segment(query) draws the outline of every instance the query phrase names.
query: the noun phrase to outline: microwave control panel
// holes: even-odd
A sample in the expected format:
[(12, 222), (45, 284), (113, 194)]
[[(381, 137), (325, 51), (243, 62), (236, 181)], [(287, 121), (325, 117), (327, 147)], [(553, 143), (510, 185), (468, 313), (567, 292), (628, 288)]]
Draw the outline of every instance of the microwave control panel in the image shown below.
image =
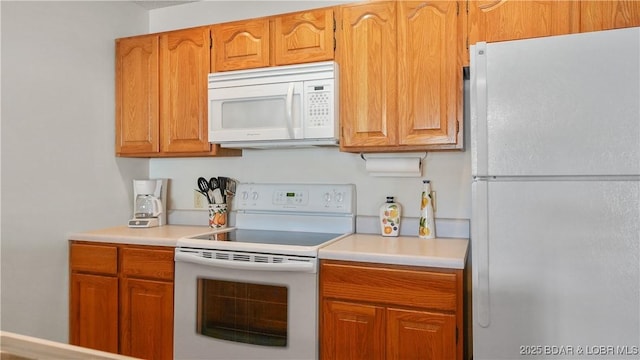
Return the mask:
[(333, 128), (335, 116), (335, 110), (334, 106), (335, 102), (333, 98), (335, 93), (334, 88), (334, 79), (328, 79), (326, 80), (305, 81), (304, 88), (306, 121), (305, 125), (309, 128), (324, 128), (328, 127)]

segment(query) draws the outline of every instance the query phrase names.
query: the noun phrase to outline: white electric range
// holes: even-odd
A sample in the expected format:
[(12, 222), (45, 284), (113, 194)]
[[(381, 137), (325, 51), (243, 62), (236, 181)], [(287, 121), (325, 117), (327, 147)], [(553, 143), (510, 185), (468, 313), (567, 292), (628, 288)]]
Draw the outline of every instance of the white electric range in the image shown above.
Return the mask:
[(174, 354), (176, 359), (202, 358), (215, 359), (317, 359), (318, 352), (318, 249), (355, 232), (356, 191), (353, 184), (239, 184), (232, 207), (235, 214), (235, 226), (225, 230), (178, 240), (175, 257)]

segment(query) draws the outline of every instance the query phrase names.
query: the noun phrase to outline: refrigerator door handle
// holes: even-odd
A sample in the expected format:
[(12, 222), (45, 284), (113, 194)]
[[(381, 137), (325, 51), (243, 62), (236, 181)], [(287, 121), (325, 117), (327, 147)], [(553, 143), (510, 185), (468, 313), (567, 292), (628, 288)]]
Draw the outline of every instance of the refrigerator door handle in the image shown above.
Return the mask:
[(479, 42), (472, 46), (471, 55), (471, 68), (475, 70), (471, 72), (470, 83), (470, 119), (471, 135), (472, 174), (475, 176), (488, 176), (488, 112), (487, 105), (488, 101), (487, 86), (487, 47), (485, 42)]
[(489, 237), (488, 214), (488, 182), (480, 180), (472, 183), (472, 232), (472, 250), (475, 255), (472, 265), (473, 269), (473, 283), (475, 284), (473, 288), (474, 306), (474, 316), (479, 326), (484, 327), (489, 327), (490, 323), (490, 315), (489, 258)]

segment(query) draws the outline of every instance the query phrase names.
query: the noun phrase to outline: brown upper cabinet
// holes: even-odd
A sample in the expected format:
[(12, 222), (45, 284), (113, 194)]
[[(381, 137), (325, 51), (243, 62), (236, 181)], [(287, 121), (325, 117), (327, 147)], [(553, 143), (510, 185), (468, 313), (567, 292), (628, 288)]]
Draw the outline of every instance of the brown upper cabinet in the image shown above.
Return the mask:
[(329, 60), (334, 59), (334, 28), (333, 7), (268, 17), (212, 25), (213, 45), (212, 68), (215, 72), (311, 62)]
[(116, 154), (120, 156), (143, 157), (233, 155), (239, 154), (238, 150), (221, 149), (208, 143), (207, 82), (210, 60), (210, 38), (209, 27), (199, 27), (156, 34), (116, 39)]
[(460, 10), (465, 3), (432, 1), (387, 1), (342, 6), (337, 29), (338, 45), (336, 54), (340, 67), (341, 151), (356, 152), (462, 149), (462, 61), (463, 57), (466, 13)]
[(217, 24), (212, 26), (212, 32), (213, 44), (212, 51), (212, 68), (214, 72), (254, 68), (265, 67), (270, 65), (270, 59), (269, 48), (270, 39), (269, 22), (268, 18), (261, 18), (229, 23)]
[[(640, 1), (634, 0), (608, 0), (574, 1), (558, 0), (544, 1), (498, 0), (478, 1), (472, 0), (467, 3), (469, 7), (468, 24), (468, 46), (480, 41), (493, 42), (595, 31), (636, 26), (640, 26)], [(467, 57), (464, 65), (468, 65)]]
[(500, 0), (478, 1), (470, 0), (469, 5), (469, 45), (474, 44), (479, 41), (493, 42), (574, 33), (579, 31), (579, 15), (580, 5), (578, 1), (565, 1), (559, 0), (542, 1)]
[(623, 1), (618, 1), (614, 0), (608, 1), (592, 1), (580, 1), (580, 31), (583, 32), (604, 30), (640, 26), (640, 1), (635, 0)]

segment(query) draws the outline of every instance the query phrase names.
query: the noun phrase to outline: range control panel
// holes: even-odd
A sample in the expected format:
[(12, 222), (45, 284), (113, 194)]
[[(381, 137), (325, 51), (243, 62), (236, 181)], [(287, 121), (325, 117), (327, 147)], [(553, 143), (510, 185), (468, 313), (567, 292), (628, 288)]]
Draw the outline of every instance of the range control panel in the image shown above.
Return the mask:
[(355, 185), (351, 184), (271, 184), (243, 183), (238, 185), (233, 206), (235, 210), (284, 211), (318, 212), (325, 213), (341, 213), (350, 214), (355, 212)]

